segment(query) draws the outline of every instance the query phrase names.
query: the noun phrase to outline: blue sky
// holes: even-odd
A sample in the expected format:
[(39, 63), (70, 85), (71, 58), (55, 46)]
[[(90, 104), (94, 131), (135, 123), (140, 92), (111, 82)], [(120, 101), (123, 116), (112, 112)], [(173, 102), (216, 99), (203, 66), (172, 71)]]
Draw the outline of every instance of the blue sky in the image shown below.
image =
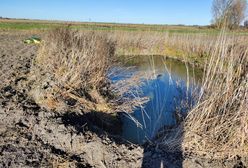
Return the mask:
[(126, 23), (135, 23), (158, 24), (176, 24), (199, 25), (206, 25), (210, 23), (211, 19), (211, 6), (212, 0), (0, 0), (0, 16), (4, 17), (17, 18), (39, 19), (54, 20), (77, 21), (111, 22)]

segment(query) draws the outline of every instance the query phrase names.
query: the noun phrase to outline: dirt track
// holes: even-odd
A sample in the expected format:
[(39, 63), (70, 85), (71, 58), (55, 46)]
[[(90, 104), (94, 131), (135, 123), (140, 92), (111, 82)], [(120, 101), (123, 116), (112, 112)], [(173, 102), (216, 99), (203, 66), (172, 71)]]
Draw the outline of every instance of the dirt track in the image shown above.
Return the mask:
[[(1, 32), (0, 35), (0, 134), (0, 167), (95, 167), (118, 167), (123, 168), (128, 167), (132, 168), (139, 167), (159, 167), (162, 165), (166, 167), (232, 167), (237, 162), (213, 161), (197, 159), (190, 157), (184, 157), (181, 153), (171, 154), (161, 150), (152, 145), (150, 145), (144, 149), (144, 147), (132, 144), (120, 138), (117, 134), (102, 128), (94, 114), (79, 114), (71, 112), (62, 115), (40, 108), (28, 95), (29, 86), (27, 84), (27, 80), (32, 60), (35, 58), (38, 46), (36, 45), (28, 45), (23, 43), (24, 39), (31, 36), (27, 33), (15, 33)], [(239, 160), (237, 164), (242, 164)]]

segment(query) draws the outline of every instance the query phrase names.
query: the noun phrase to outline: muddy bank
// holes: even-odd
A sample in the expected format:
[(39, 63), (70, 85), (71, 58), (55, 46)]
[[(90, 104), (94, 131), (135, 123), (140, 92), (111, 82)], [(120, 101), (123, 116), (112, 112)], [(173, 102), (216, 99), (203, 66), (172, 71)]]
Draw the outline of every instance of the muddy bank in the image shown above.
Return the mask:
[[(72, 167), (78, 166), (113, 167), (121, 167), (125, 166), (132, 167), (139, 167), (143, 153), (142, 148), (124, 141), (120, 138), (116, 138), (108, 135), (106, 131), (99, 127), (100, 123), (96, 124), (99, 118), (96, 114), (92, 115), (77, 114), (72, 112), (65, 113), (65, 115), (56, 114), (52, 111), (48, 111), (39, 107), (27, 94), (29, 88), (26, 84), (27, 77), (32, 59), (34, 58), (37, 50), (37, 46), (23, 44), (22, 40), (29, 36), (27, 35), (21, 35), (5, 34), (1, 36), (1, 82), (1, 92), (0, 100), (1, 104), (0, 113), (1, 136), (0, 140), (1, 144), (1, 161), (0, 165), (4, 167), (11, 167), (28, 166), (32, 167), (41, 166), (55, 166), (62, 165)], [(117, 132), (113, 129), (111, 133)]]
[[(121, 167), (172, 167), (233, 167), (234, 165), (241, 166), (245, 163), (241, 158), (231, 161), (220, 161), (199, 159), (190, 153), (186, 154), (181, 151), (170, 153), (155, 144), (136, 145), (126, 141), (119, 136), (119, 129), (111, 129), (112, 125), (104, 125), (99, 118), (99, 114), (95, 113), (77, 113), (70, 111), (61, 114), (46, 110), (37, 105), (27, 93), (29, 89), (27, 81), (32, 59), (36, 56), (37, 45), (28, 45), (23, 43), (23, 40), (31, 36), (31, 34), (7, 33), (0, 33), (0, 109), (0, 167)], [(114, 123), (115, 126), (120, 123)]]
[[(26, 96), (19, 93), (13, 95), (12, 100), (5, 101), (4, 104), (1, 108), (1, 148), (1, 164), (5, 167), (29, 166), (32, 167), (40, 166), (49, 167), (51, 166), (56, 167), (60, 165), (71, 167), (81, 166), (85, 167), (89, 166), (102, 167), (122, 167), (128, 164), (128, 167), (139, 167), (137, 164), (141, 162), (142, 154), (142, 149), (139, 147), (128, 143), (114, 137), (110, 136), (101, 129), (93, 125), (90, 117), (88, 117), (71, 114), (71, 116), (58, 116), (52, 112), (49, 112), (41, 109), (33, 102), (29, 100), (24, 100), (26, 103), (17, 102), (13, 99), (19, 99)], [(76, 123), (73, 121), (79, 121)]]

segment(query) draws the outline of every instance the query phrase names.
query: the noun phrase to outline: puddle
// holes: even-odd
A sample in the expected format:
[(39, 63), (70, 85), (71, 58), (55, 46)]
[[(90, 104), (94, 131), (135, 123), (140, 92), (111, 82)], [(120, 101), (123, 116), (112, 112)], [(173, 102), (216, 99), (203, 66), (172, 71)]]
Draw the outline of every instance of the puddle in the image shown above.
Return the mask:
[[(115, 82), (122, 79), (129, 74), (144, 72), (144, 74), (152, 74), (152, 78), (144, 81), (144, 83), (141, 87), (141, 93), (137, 96), (145, 96), (149, 97), (149, 101), (141, 107), (137, 108), (132, 114), (128, 114), (122, 113), (121, 118), (123, 123), (122, 136), (126, 139), (134, 143), (142, 144), (151, 139), (155, 136), (159, 129), (165, 126), (172, 126), (176, 124), (180, 118), (175, 112), (180, 110), (180, 116), (186, 116), (189, 107), (184, 104), (193, 105), (194, 103), (192, 96), (193, 91), (200, 81), (202, 72), (191, 67), (186, 67), (185, 63), (172, 59), (167, 59), (161, 56), (137, 56), (125, 62), (124, 67), (136, 66), (133, 69), (120, 72), (111, 80)], [(135, 120), (139, 121), (140, 125), (133, 121)]]

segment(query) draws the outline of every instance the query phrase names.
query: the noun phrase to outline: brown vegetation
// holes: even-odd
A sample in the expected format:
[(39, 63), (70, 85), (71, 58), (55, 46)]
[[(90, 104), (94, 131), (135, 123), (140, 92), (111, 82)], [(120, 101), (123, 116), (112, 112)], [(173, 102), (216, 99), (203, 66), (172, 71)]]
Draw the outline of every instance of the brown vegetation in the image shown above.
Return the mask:
[[(199, 156), (207, 158), (222, 159), (227, 158), (231, 159), (238, 155), (239, 156), (246, 157), (248, 153), (248, 114), (248, 53), (248, 47), (245, 36), (235, 36), (222, 32), (221, 36), (206, 36), (208, 35), (195, 36), (187, 35), (170, 37), (170, 39), (175, 39), (168, 45), (172, 46), (175, 51), (183, 51), (181, 57), (184, 61), (190, 58), (186, 55), (195, 54), (198, 59), (204, 52), (202, 64), (204, 68), (204, 73), (201, 90), (196, 99), (197, 103), (189, 113), (185, 120), (178, 126), (171, 130), (162, 130), (163, 137), (159, 138), (156, 142), (161, 146), (166, 148), (166, 150), (179, 151), (183, 149), (186, 153), (188, 152), (193, 153)], [(193, 41), (193, 36), (197, 40)]]
[[(133, 32), (116, 32), (110, 34), (111, 38), (117, 42), (117, 46), (116, 51), (119, 56), (126, 55), (161, 55), (176, 58), (194, 64), (195, 66), (199, 66), (203, 68), (205, 61), (210, 57), (211, 53), (216, 47), (216, 42), (219, 36), (208, 34), (177, 34), (149, 32), (141, 32), (137, 33)], [(247, 45), (247, 37), (244, 35), (238, 35), (226, 34), (227, 39), (233, 39), (229, 40), (233, 45), (237, 43), (244, 45)]]
[(93, 110), (97, 108), (93, 102), (99, 105), (100, 110), (107, 111), (108, 107), (105, 102), (104, 95), (101, 95), (100, 90), (104, 87), (108, 87), (108, 81), (106, 77), (108, 69), (115, 51), (115, 43), (111, 41), (103, 34), (98, 34), (94, 32), (80, 32), (62, 28), (51, 31), (44, 39), (39, 49), (38, 54), (32, 66), (31, 81), (33, 82), (32, 86), (31, 95), (35, 98), (36, 102), (52, 109), (55, 109), (59, 107), (64, 107), (61, 103), (61, 99), (68, 101), (77, 102), (84, 105), (84, 108)]
[(248, 152), (248, 117), (247, 113), (248, 105), (248, 55), (247, 53), (248, 49), (246, 44), (246, 46), (236, 43), (231, 43), (233, 39), (228, 40), (226, 36), (221, 35), (215, 45), (216, 49), (212, 51), (210, 59), (205, 69), (205, 72), (202, 89), (198, 102), (191, 112), (190, 110), (184, 126), (184, 138), (183, 146), (185, 149), (189, 149), (202, 156), (209, 157), (220, 158), (233, 157), (237, 155), (242, 156), (247, 156)]
[[(116, 44), (115, 39), (109, 38), (106, 33), (102, 32), (82, 31), (84, 32), (72, 30), (68, 28), (59, 28), (49, 32), (44, 39), (38, 51), (38, 54), (32, 65), (30, 77), (30, 83), (32, 87), (30, 94), (38, 104), (46, 108), (58, 111), (64, 111), (71, 108), (71, 106), (76, 106), (72, 109), (76, 110), (78, 106), (85, 111), (93, 111), (108, 112), (112, 113), (118, 111), (131, 112), (133, 109), (147, 101), (147, 99), (136, 96), (130, 96), (132, 91), (130, 88), (140, 85), (141, 83), (140, 79), (135, 76), (128, 80), (121, 81), (115, 84), (112, 84), (108, 77), (109, 76), (111, 66), (115, 63), (114, 59)], [(126, 94), (130, 91), (130, 95)]]

